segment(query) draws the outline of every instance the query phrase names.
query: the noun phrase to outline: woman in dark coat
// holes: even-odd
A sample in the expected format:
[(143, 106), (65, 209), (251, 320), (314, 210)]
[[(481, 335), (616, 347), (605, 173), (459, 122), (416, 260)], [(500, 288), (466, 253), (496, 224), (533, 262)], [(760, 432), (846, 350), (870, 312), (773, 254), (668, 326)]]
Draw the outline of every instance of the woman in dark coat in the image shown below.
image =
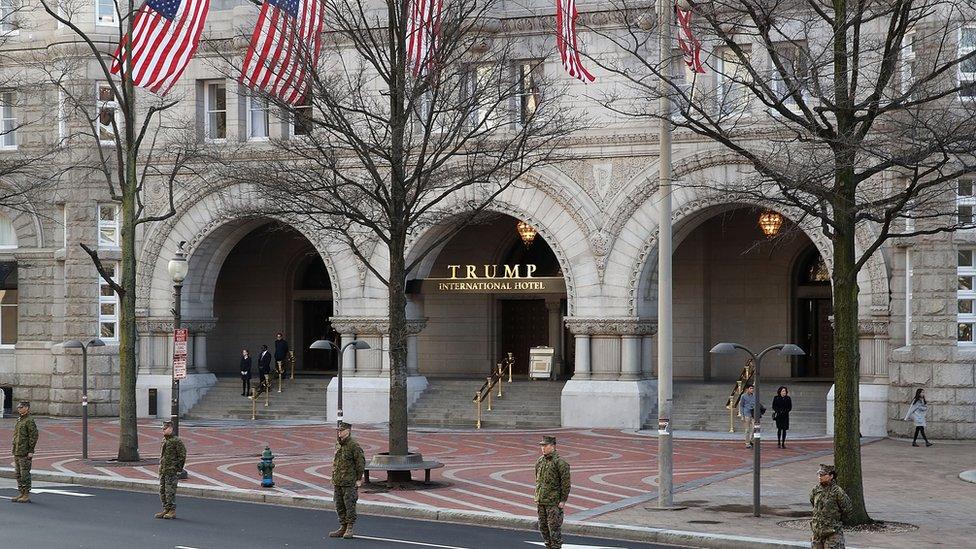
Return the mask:
[(777, 428), (778, 448), (785, 448), (785, 442), (789, 425), (789, 414), (792, 408), (792, 402), (787, 387), (780, 386), (772, 402), (773, 415)]
[(242, 396), (248, 396), (251, 390), (252, 364), (252, 360), (247, 349), (242, 349), (242, 356), (240, 362), (240, 373), (242, 381)]

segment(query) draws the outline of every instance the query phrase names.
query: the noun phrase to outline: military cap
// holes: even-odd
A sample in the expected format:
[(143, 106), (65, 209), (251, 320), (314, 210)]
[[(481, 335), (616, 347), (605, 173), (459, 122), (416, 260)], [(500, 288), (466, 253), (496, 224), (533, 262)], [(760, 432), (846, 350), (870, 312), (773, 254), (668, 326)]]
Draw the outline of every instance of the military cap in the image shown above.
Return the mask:
[(829, 474), (836, 476), (836, 470), (835, 466), (827, 464), (820, 464), (819, 467), (818, 474), (823, 475)]
[(543, 436), (543, 438), (541, 442), (539, 442), (539, 445), (556, 445), (556, 438), (553, 436)]
[(168, 427), (173, 425), (173, 422), (170, 420), (166, 420), (162, 422), (162, 426), (163, 428)]
[(17, 407), (20, 408), (30, 408), (30, 406), (31, 406), (29, 401), (23, 400), (25, 401), (20, 401)]
[(352, 427), (352, 425), (344, 421), (339, 421), (337, 427), (338, 430), (350, 430)]

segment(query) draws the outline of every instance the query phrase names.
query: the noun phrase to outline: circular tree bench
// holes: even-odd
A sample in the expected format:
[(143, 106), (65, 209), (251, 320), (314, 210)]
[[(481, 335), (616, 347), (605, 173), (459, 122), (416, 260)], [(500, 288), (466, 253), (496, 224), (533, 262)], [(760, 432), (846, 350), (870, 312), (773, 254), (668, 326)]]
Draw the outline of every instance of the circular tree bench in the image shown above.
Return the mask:
[(444, 467), (444, 464), (436, 461), (424, 461), (420, 453), (410, 453), (404, 456), (391, 456), (387, 453), (381, 453), (374, 456), (370, 463), (366, 465), (364, 475), (364, 481), (368, 484), (370, 471), (400, 472), (404, 471), (425, 470), (424, 484), (430, 484), (430, 473), (432, 469), (440, 468)]

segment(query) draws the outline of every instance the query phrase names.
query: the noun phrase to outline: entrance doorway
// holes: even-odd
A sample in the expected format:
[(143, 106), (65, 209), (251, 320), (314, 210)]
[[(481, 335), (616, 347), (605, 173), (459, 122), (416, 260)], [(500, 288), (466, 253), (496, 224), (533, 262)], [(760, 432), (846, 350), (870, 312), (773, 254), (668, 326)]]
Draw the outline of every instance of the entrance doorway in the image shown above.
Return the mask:
[(501, 300), (501, 348), (500, 356), (505, 356), (505, 353), (512, 352), (515, 362), (512, 369), (513, 375), (526, 376), (528, 371), (530, 348), (540, 346), (552, 346), (549, 341), (548, 324), (548, 312), (545, 299), (530, 299), (528, 300)]
[(338, 365), (338, 353), (308, 349), (312, 342), (322, 339), (331, 341), (338, 346), (340, 345), (338, 334), (332, 328), (329, 320), (333, 315), (333, 305), (331, 301), (303, 301), (302, 306), (302, 322), (303, 328), (300, 360), (303, 372), (319, 372), (336, 373)]
[(832, 378), (834, 374), (833, 353), (832, 301), (829, 272), (823, 259), (816, 249), (810, 249), (802, 256), (796, 276), (796, 338), (806, 355), (798, 358), (796, 375), (800, 377), (817, 378)]

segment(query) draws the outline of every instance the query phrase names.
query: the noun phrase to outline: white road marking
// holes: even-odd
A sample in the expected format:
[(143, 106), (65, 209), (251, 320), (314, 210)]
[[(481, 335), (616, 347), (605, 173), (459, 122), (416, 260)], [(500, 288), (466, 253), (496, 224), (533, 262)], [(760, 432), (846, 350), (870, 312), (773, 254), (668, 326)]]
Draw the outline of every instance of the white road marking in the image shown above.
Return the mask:
[[(589, 545), (567, 544), (564, 543), (562, 546), (563, 549), (625, 549), (618, 546), (593, 546)], [(546, 544), (544, 542), (532, 541), (527, 541), (526, 543), (540, 546), (544, 546)]]
[(357, 535), (356, 534), (355, 539), (363, 539), (393, 543), (437, 548), (442, 549), (471, 549), (465, 547), (453, 546), (414, 541), (406, 540), (402, 540), (369, 536)]
[(199, 549), (199, 548), (187, 546), (178, 545), (173, 548), (175, 549)]
[(45, 493), (61, 495), (80, 497), (94, 497), (94, 495), (92, 494), (81, 493), (64, 490), (54, 489), (39, 488), (37, 489), (32, 489), (31, 492), (34, 493)]

